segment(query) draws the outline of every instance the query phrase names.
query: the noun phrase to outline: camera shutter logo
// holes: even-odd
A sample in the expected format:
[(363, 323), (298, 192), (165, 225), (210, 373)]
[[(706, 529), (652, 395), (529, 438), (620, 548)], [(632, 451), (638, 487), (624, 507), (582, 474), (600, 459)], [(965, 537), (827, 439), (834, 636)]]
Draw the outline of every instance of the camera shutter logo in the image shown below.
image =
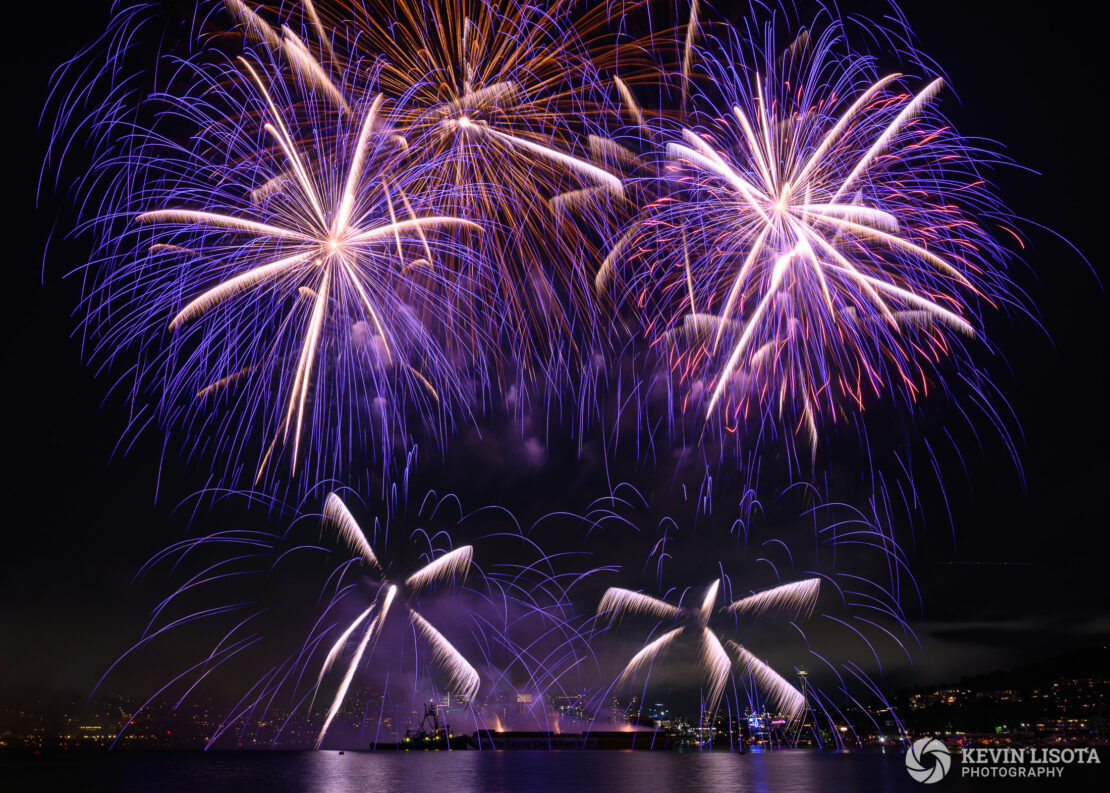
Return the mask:
[(905, 760), (907, 771), (914, 780), (927, 784), (935, 783), (944, 778), (951, 766), (951, 756), (945, 744), (937, 738), (921, 738), (914, 742), (905, 755)]

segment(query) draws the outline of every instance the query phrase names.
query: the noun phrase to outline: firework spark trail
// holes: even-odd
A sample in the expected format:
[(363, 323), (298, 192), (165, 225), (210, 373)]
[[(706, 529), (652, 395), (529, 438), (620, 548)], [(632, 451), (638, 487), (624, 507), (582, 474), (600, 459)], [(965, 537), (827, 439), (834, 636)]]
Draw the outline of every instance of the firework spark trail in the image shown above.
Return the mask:
[(478, 690), (480, 679), (477, 672), (453, 645), (417, 612), (409, 607), (409, 617), (433, 649), (433, 660), (447, 669), (455, 688), (464, 700), (471, 701)]
[(661, 652), (666, 649), (684, 632), (684, 628), (677, 628), (669, 631), (646, 645), (634, 655), (626, 665), (617, 680), (618, 685), (633, 678), (643, 666), (650, 666)]
[(334, 664), (338, 658), (353, 633), (364, 620), (369, 617), (373, 610), (373, 604), (349, 625), (347, 629), (342, 633), (329, 652), (321, 668), (317, 678), (316, 689), (317, 691), (324, 677)]
[(770, 612), (779, 611), (798, 617), (806, 618), (812, 615), (820, 590), (821, 579), (814, 578), (790, 583), (763, 591), (735, 601), (725, 609), (728, 613), (762, 615)]
[(661, 619), (676, 619), (679, 613), (678, 608), (656, 598), (640, 593), (620, 588), (610, 587), (604, 594), (598, 608), (598, 614), (609, 614), (610, 621), (615, 621), (625, 614), (645, 614)]
[(469, 569), (473, 558), (473, 550), (471, 546), (467, 545), (458, 548), (436, 559), (405, 579), (405, 585), (412, 592), (416, 593), (426, 589), (441, 581), (453, 580), (457, 577), (464, 577)]
[(706, 593), (703, 597), (702, 603), (697, 613), (697, 621), (699, 625), (703, 627), (707, 626), (715, 604), (720, 586), (720, 580), (718, 578), (708, 587)]
[(700, 630), (700, 656), (701, 662), (707, 673), (707, 693), (705, 697), (706, 708), (708, 712), (714, 712), (723, 692), (731, 670), (732, 664), (719, 639), (709, 628), (705, 627)]
[(376, 571), (381, 571), (381, 565), (356, 520), (340, 497), (334, 493), (330, 493), (325, 500), (323, 512), (324, 517), (332, 521), (338, 529), (341, 539)]
[(351, 683), (371, 642), (379, 633), (390, 606), (396, 594), (397, 588), (394, 584), (387, 587), (379, 615), (369, 623), (355, 652), (333, 700), (315, 743), (315, 748), (319, 749), (334, 718), (341, 707)]
[(733, 651), (760, 688), (767, 692), (778, 710), (786, 715), (788, 720), (797, 717), (806, 707), (806, 700), (799, 691), (770, 667), (755, 656), (742, 646), (730, 640), (726, 641), (728, 648)]
[[(273, 51), (282, 54), (284, 58), (298, 73), (300, 77), (313, 86), (322, 89), (326, 96), (339, 107), (346, 111), (351, 110), (341, 90), (334, 84), (318, 61), (311, 54), (301, 40), (288, 26), (284, 26), (280, 35), (260, 16), (240, 0), (224, 0), (224, 4), (233, 18), (242, 25), (249, 40), (257, 41), (263, 43)], [(307, 9), (318, 22), (313, 6), (310, 2), (305, 4)], [(327, 36), (321, 36), (321, 41), (328, 42)]]

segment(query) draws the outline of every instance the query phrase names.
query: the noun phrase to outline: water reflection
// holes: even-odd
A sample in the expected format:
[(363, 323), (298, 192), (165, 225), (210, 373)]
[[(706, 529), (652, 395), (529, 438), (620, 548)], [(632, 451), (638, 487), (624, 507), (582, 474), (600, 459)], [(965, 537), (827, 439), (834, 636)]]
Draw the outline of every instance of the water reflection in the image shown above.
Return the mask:
[(919, 790), (918, 785), (906, 776), (901, 756), (863, 755), (822, 755), (800, 752), (783, 752), (741, 756), (724, 752), (707, 754), (662, 752), (533, 752), (529, 751), (473, 752), (384, 754), (320, 752), (306, 757), (302, 777), (311, 793), (373, 793), (387, 791), (420, 793), (445, 789), (458, 793), (489, 793), (513, 790), (558, 793), (672, 791), (740, 793), (838, 791)]
[[(287, 793), (439, 793), (499, 793), (507, 790), (534, 793), (701, 793), (787, 793), (900, 791), (922, 793), (922, 786), (907, 775), (902, 754), (781, 752), (748, 754), (617, 751), (389, 752), (145, 752), (71, 753), (37, 756), (0, 753), (0, 769), (8, 790), (112, 791), (159, 791), (163, 793)], [(949, 791), (983, 791), (983, 781), (960, 779), (957, 764), (942, 786)], [(1068, 769), (1074, 778), (1059, 788), (1073, 790), (1084, 785), (1082, 769)], [(1036, 782), (1009, 781), (1006, 790), (1039, 790)]]

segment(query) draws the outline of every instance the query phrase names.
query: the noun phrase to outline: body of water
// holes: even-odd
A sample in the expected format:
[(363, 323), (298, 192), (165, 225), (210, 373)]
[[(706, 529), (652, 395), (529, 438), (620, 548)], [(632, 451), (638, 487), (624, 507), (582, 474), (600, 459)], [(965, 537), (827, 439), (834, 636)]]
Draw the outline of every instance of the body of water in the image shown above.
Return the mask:
[(108, 753), (0, 754), (4, 790), (27, 791), (218, 793), (225, 791), (271, 793), (497, 793), (515, 791), (534, 793), (642, 793), (676, 791), (683, 793), (813, 793), (817, 791), (856, 793), (999, 790), (1073, 791), (1106, 789), (1109, 776), (1102, 768), (1067, 768), (1062, 778), (1036, 781), (962, 779), (958, 760), (946, 779), (926, 786), (909, 778), (901, 753), (845, 753), (783, 752), (746, 754), (609, 751), (567, 751), (345, 752), (135, 752)]

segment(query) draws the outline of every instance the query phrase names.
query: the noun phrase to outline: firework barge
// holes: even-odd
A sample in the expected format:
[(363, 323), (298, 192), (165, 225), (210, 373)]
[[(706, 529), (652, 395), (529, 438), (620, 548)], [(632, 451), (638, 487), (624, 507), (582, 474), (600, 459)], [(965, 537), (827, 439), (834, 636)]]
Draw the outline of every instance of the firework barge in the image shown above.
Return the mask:
[(671, 737), (661, 732), (649, 731), (598, 731), (559, 734), (541, 731), (478, 731), (469, 736), (453, 734), (445, 722), (441, 727), (435, 712), (429, 712), (417, 730), (407, 730), (404, 739), (400, 742), (371, 744), (370, 751), (390, 750), (405, 751), (510, 750), (668, 750), (673, 748)]
[(520, 731), (482, 731), (474, 733), (470, 739), (472, 747), (480, 749), (511, 750), (533, 750), (540, 749), (563, 750), (663, 750), (672, 748), (670, 736), (662, 732), (649, 730), (627, 731), (590, 731), (579, 733), (553, 733), (541, 731), (530, 732)]
[(417, 730), (407, 729), (403, 741), (395, 743), (378, 743), (370, 745), (370, 750), (439, 751), (465, 750), (471, 746), (469, 736), (453, 734), (445, 718), (441, 727), (437, 708), (433, 705), (427, 705), (423, 719)]

